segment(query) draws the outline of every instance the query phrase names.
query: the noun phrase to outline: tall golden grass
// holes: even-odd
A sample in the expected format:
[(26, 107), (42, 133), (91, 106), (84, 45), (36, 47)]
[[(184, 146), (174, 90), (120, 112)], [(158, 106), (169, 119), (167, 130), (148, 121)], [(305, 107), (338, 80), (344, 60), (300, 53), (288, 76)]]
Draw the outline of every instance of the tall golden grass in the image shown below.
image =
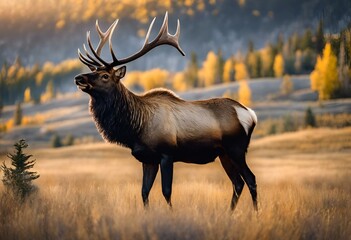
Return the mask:
[[(0, 186), (0, 239), (193, 239), (348, 239), (351, 234), (350, 208), (351, 190), (349, 139), (351, 128), (333, 130), (329, 129), (312, 129), (302, 132), (270, 137), (253, 141), (249, 151), (248, 162), (257, 178), (259, 199), (259, 210), (257, 214), (253, 209), (249, 190), (245, 187), (236, 209), (233, 213), (228, 209), (233, 187), (218, 162), (203, 166), (175, 163), (173, 194), (173, 210), (169, 209), (162, 195), (159, 175), (150, 194), (150, 209), (144, 210), (141, 198), (141, 164), (130, 157), (130, 151), (106, 144), (93, 144), (79, 145), (57, 149), (39, 149), (30, 151), (38, 161), (35, 168), (42, 176), (37, 180), (38, 191), (22, 204), (15, 202)], [(309, 145), (308, 149), (297, 148), (299, 143)], [(340, 147), (329, 146), (328, 142), (336, 142)]]
[(258, 214), (254, 213), (249, 196), (245, 192), (235, 212), (231, 213), (228, 205), (231, 193), (231, 186), (222, 182), (195, 181), (175, 184), (174, 189), (174, 210), (168, 209), (160, 193), (158, 183), (151, 195), (151, 205), (149, 210), (145, 211), (142, 206), (140, 198), (140, 184), (136, 182), (122, 183), (106, 183), (105, 179), (93, 180), (88, 176), (69, 180), (51, 178), (40, 184), (40, 190), (38, 194), (31, 197), (25, 204), (19, 204), (4, 195), (0, 196), (0, 231), (1, 239), (181, 239), (346, 239), (351, 235), (350, 217), (351, 211), (349, 207), (351, 179), (346, 177), (338, 177), (334, 179), (316, 178), (300, 184), (285, 181), (261, 185), (259, 189), (260, 203), (260, 210)]

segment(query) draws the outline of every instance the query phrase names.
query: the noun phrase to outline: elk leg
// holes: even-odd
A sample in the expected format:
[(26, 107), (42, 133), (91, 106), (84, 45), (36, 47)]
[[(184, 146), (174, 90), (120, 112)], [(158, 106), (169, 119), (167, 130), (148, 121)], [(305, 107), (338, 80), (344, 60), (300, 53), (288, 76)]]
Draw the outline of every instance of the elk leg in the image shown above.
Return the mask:
[[(245, 155), (246, 154), (242, 154), (240, 158), (235, 159), (233, 162), (235, 166), (236, 166), (244, 180), (247, 185), (248, 185), (252, 199), (254, 208), (257, 212), (258, 208), (257, 203), (257, 188), (255, 176), (249, 168), (246, 162)], [(240, 160), (238, 162), (234, 161), (236, 160)]]
[(172, 187), (173, 173), (173, 161), (171, 157), (164, 155), (163, 155), (160, 162), (161, 173), (162, 189), (163, 196), (164, 196), (169, 206), (172, 207), (171, 200)]
[(144, 205), (144, 207), (148, 207), (149, 201), (148, 197), (158, 171), (159, 166), (157, 165), (159, 164), (149, 164), (143, 163), (143, 176), (142, 193), (142, 197)]
[(236, 206), (244, 186), (244, 182), (241, 177), (238, 170), (232, 162), (228, 155), (221, 155), (220, 158), (221, 163), (224, 169), (231, 181), (233, 186), (233, 194), (230, 207), (232, 211), (233, 210), (234, 210)]

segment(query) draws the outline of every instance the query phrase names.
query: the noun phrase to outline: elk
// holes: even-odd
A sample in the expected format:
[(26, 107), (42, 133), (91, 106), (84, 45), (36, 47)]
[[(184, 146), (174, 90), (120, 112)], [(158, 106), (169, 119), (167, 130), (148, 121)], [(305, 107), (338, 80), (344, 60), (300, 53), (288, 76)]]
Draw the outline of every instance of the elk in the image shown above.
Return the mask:
[[(257, 210), (257, 196), (255, 176), (246, 164), (246, 154), (252, 133), (257, 122), (257, 118), (253, 110), (231, 99), (225, 98), (216, 98), (198, 101), (186, 101), (180, 98), (174, 93), (165, 89), (153, 89), (141, 95), (136, 94), (128, 90), (121, 82), (126, 72), (126, 66), (114, 68), (139, 58), (157, 46), (164, 44), (172, 46), (185, 56), (179, 45), (180, 24), (178, 19), (176, 33), (172, 36), (168, 31), (168, 16), (166, 12), (160, 31), (153, 41), (149, 42), (149, 36), (156, 18), (151, 22), (142, 47), (138, 52), (124, 59), (118, 59), (113, 50), (111, 37), (117, 25), (118, 19), (103, 33), (96, 20), (96, 29), (100, 39), (98, 46), (94, 49), (90, 37), (90, 31), (87, 32), (87, 42), (91, 52), (89, 52), (83, 43), (85, 55), (78, 49), (79, 60), (91, 69), (90, 73), (77, 75), (74, 82), (80, 90), (90, 95), (89, 109), (96, 126), (105, 141), (121, 145), (130, 149), (133, 156), (142, 163), (143, 174), (142, 187), (142, 197), (145, 208), (149, 204), (148, 196), (160, 167), (161, 175), (162, 193), (170, 207), (172, 206), (171, 199), (174, 162), (181, 162), (197, 164), (206, 164), (212, 162), (218, 157), (233, 186), (233, 193), (230, 207), (234, 211), (245, 183), (249, 188), (255, 210)], [(103, 46), (108, 39), (112, 62), (107, 62), (100, 57)]]

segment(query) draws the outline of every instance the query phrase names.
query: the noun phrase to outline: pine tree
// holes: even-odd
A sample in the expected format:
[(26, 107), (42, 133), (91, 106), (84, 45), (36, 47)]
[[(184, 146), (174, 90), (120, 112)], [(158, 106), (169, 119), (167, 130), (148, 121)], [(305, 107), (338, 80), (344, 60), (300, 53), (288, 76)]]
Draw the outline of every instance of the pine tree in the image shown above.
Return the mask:
[(60, 136), (58, 134), (54, 134), (51, 139), (51, 144), (53, 148), (58, 148), (63, 146)]
[(22, 112), (21, 103), (17, 103), (16, 105), (16, 109), (15, 110), (13, 119), (15, 127), (16, 126), (17, 126), (21, 125), (22, 121)]
[(223, 82), (223, 76), (224, 64), (224, 60), (223, 56), (222, 51), (221, 49), (218, 49), (217, 56), (216, 72), (215, 75), (216, 73), (216, 78), (215, 83), (219, 83)]
[(197, 56), (195, 52), (192, 52), (191, 55), (191, 59), (184, 73), (184, 78), (187, 84), (187, 89), (188, 87), (188, 86), (195, 87), (197, 87), (199, 83), (198, 82), (198, 72), (199, 68), (198, 65)]
[(339, 59), (338, 76), (340, 83), (342, 92), (347, 94), (349, 92), (350, 88), (350, 77), (348, 71), (348, 67), (346, 63), (345, 43), (345, 41), (343, 37), (342, 36), (340, 44)]
[(313, 110), (309, 107), (308, 107), (305, 112), (305, 126), (314, 127), (316, 127), (316, 122), (314, 114), (312, 111)]
[(35, 160), (29, 160), (33, 155), (27, 155), (23, 153), (23, 149), (27, 148), (28, 144), (22, 139), (14, 145), (16, 151), (12, 154), (8, 154), (8, 158), (12, 159), (11, 160), (11, 164), (13, 168), (6, 166), (5, 162), (2, 163), (1, 169), (4, 175), (2, 181), (6, 189), (12, 192), (16, 196), (22, 200), (31, 193), (32, 193), (35, 188), (31, 181), (38, 179), (40, 175), (36, 174), (38, 173), (29, 171), (35, 165)]
[(225, 61), (223, 71), (223, 82), (228, 83), (234, 81), (234, 62), (233, 58), (230, 58)]
[(324, 21), (320, 20), (318, 25), (315, 37), (316, 41), (315, 46), (316, 46), (316, 50), (317, 54), (321, 54), (323, 50), (325, 43), (324, 33), (323, 26), (323, 22)]

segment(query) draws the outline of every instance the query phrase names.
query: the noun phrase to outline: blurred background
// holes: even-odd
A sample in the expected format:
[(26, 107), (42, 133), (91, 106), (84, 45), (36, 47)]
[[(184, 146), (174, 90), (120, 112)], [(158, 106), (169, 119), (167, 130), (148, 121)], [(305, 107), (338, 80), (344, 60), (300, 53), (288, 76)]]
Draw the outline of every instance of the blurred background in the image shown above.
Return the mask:
[[(343, 127), (351, 125), (350, 77), (351, 57), (351, 2), (347, 0), (265, 0), (182, 0), (176, 1), (130, 0), (64, 0), (60, 1), (34, 0), (0, 0), (0, 125), (0, 146), (9, 146), (16, 138), (24, 137), (39, 145), (53, 145), (58, 137), (69, 142), (101, 141), (88, 112), (88, 97), (78, 91), (73, 81), (75, 75), (89, 70), (78, 60), (77, 51), (86, 41), (86, 31), (92, 31), (93, 44), (98, 44), (94, 21), (98, 20), (103, 31), (116, 19), (121, 19), (113, 37), (114, 48), (118, 57), (125, 57), (138, 51), (142, 44), (151, 19), (157, 17), (151, 37), (155, 37), (162, 23), (165, 12), (169, 11), (169, 31), (174, 34), (178, 18), (181, 24), (180, 44), (187, 56), (183, 57), (175, 49), (168, 46), (161, 46), (127, 66), (128, 71), (123, 83), (131, 90), (138, 93), (157, 87), (164, 87), (174, 90), (183, 98), (192, 100), (223, 96), (232, 98), (252, 107), (257, 112), (260, 122), (255, 137), (259, 137), (309, 127)], [(105, 59), (111, 59), (106, 48), (102, 54)]]

